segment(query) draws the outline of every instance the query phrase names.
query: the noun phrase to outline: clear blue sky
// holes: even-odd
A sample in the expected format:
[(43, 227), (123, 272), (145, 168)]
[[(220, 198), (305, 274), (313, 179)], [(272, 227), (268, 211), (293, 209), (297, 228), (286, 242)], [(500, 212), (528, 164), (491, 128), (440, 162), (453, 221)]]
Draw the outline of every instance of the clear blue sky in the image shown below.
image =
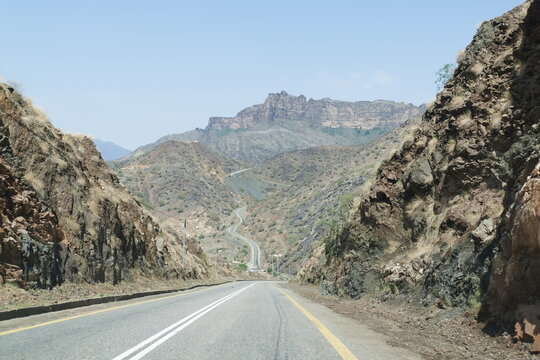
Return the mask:
[(263, 1), (97, 1), (3, 1), (0, 6), (2, 28), (1, 41), (0, 73), (5, 80), (18, 83), (22, 91), (47, 113), (54, 124), (65, 131), (88, 134), (132, 149), (155, 140), (162, 135), (181, 132), (205, 126), (209, 116), (232, 116), (245, 107), (263, 102), (269, 92), (287, 91), (292, 94), (316, 98), (330, 97), (341, 100), (363, 100), (386, 99), (420, 104), (431, 100), (435, 96), (434, 74), (443, 64), (454, 61), (457, 52), (470, 42), (479, 23), (499, 15), (522, 2), (514, 0), (465, 0), (443, 1), (434, 0), (308, 1), (281, 0)]

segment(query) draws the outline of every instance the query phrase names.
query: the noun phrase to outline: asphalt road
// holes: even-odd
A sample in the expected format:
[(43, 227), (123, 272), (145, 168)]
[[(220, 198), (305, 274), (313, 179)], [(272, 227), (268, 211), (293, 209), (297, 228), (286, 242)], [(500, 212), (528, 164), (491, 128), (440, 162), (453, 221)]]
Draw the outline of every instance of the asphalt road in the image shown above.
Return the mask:
[(227, 232), (245, 242), (250, 246), (251, 250), (250, 262), (248, 266), (250, 271), (260, 271), (260, 265), (261, 251), (258, 245), (251, 239), (237, 232), (238, 227), (241, 225), (244, 219), (244, 215), (243, 214), (247, 207), (245, 206), (236, 210), (236, 214), (239, 219), (239, 222), (233, 226), (227, 228)]
[(272, 282), (239, 282), (164, 296), (147, 298), (112, 304), (106, 304), (0, 322), (0, 359), (7, 359), (166, 359), (355, 359), (417, 359), (418, 357), (402, 349), (389, 346), (384, 342), (384, 336), (373, 332), (355, 321), (341, 316), (318, 304), (310, 302)]
[(243, 169), (227, 174), (226, 177), (230, 177), (244, 172), (249, 170), (252, 168), (245, 168), (247, 169)]

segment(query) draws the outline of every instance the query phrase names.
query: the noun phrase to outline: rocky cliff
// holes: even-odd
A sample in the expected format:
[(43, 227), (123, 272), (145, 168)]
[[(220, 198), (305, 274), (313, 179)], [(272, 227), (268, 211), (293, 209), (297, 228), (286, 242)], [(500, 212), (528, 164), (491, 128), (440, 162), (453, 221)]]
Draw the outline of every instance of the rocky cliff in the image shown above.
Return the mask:
[(161, 229), (111, 173), (97, 151), (91, 139), (83, 136), (74, 136), (63, 133), (52, 126), (45, 116), (12, 88), (0, 83), (0, 188), (4, 195), (0, 207), (0, 271), (3, 281), (14, 281), (28, 286), (51, 287), (64, 281), (115, 282), (130, 279), (137, 275), (167, 277), (203, 277), (207, 271), (199, 248), (187, 239), (188, 252), (181, 248), (182, 240)]
[(241, 111), (237, 116), (231, 118), (213, 117), (205, 129), (199, 129), (181, 134), (168, 135), (151, 144), (140, 147), (125, 159), (133, 159), (150, 151), (160, 144), (172, 140), (198, 141), (225, 156), (236, 160), (260, 163), (282, 153), (320, 146), (344, 146), (365, 144), (378, 138), (410, 118), (416, 117), (423, 111), (423, 107), (389, 101), (375, 101), (345, 102), (328, 99), (316, 100), (308, 100), (303, 96), (293, 96), (283, 92), (276, 94), (270, 94), (263, 104), (253, 106)]
[(399, 103), (385, 100), (349, 102), (333, 100), (328, 98), (317, 100), (312, 99), (306, 100), (305, 95), (293, 96), (282, 90), (282, 93), (270, 93), (263, 104), (252, 106), (241, 111), (234, 117), (211, 117), (206, 130), (215, 129), (247, 129), (258, 125), (294, 121), (298, 121), (312, 127), (353, 128), (373, 129), (371, 128), (391, 129), (397, 127), (406, 120), (416, 116), (420, 113), (419, 108), (411, 104)]
[(459, 62), (456, 72), (424, 116), (420, 127), (395, 155), (379, 168), (376, 180), (367, 197), (362, 201), (354, 218), (339, 234), (327, 240), (322, 248), (317, 249), (301, 275), (308, 281), (320, 282), (327, 291), (358, 297), (367, 292), (388, 296), (399, 294), (413, 301), (475, 307), (482, 305), (481, 317), (498, 321), (510, 328), (517, 321), (518, 337), (538, 339), (540, 308), (540, 255), (538, 205), (538, 178), (540, 151), (540, 0), (529, 1), (498, 18), (483, 23)]

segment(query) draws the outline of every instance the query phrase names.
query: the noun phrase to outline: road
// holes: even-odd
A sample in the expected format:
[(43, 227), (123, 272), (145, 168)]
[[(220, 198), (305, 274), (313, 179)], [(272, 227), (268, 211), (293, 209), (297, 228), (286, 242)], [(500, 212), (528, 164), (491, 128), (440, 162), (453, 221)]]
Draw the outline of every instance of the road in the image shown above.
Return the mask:
[(245, 242), (250, 246), (251, 250), (250, 262), (248, 267), (250, 271), (260, 271), (261, 257), (261, 251), (258, 245), (251, 239), (237, 232), (238, 227), (243, 223), (244, 218), (243, 214), (247, 207), (246, 206), (236, 209), (236, 214), (239, 219), (238, 223), (228, 228), (227, 227), (227, 232), (232, 235), (240, 239)]
[(237, 282), (212, 287), (187, 291), (169, 295), (139, 299), (116, 303), (98, 305), (0, 322), (0, 358), (17, 360), (22, 359), (111, 359), (115, 360), (132, 359), (218, 359), (222, 360), (253, 359), (419, 359), (414, 354), (386, 344), (384, 335), (373, 332), (354, 320), (343, 317), (320, 305), (311, 302), (288, 290), (284, 289), (276, 282)]
[(252, 168), (247, 168), (243, 169), (227, 174), (226, 177), (230, 177), (244, 172), (249, 170)]

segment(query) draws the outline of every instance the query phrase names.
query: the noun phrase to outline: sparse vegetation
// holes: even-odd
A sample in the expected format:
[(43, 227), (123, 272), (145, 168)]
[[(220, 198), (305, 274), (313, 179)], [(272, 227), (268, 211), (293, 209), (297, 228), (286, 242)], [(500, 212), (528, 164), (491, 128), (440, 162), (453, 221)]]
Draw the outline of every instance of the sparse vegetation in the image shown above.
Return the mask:
[(452, 77), (457, 66), (455, 63), (448, 63), (443, 66), (436, 74), (436, 78), (435, 83), (437, 87), (437, 91), (439, 91), (443, 89), (445, 85), (451, 78)]

